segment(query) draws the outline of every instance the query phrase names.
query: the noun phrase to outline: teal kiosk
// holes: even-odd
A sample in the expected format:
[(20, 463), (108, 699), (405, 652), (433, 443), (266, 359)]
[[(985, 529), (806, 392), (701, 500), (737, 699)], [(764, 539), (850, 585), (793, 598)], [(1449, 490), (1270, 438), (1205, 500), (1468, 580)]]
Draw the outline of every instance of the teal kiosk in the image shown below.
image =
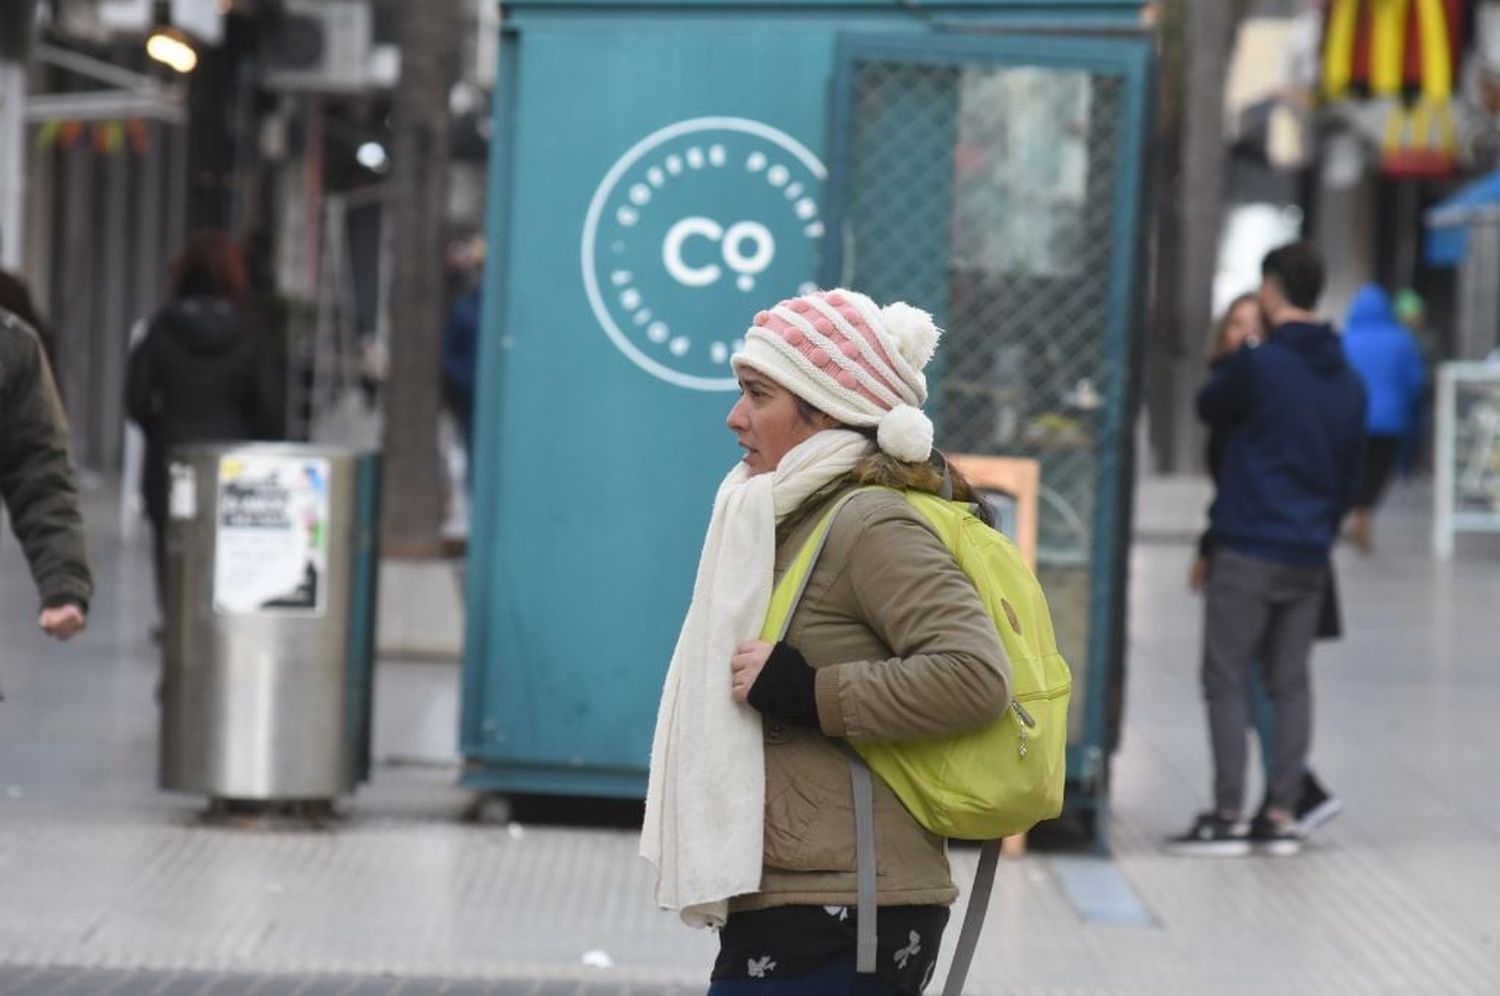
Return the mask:
[[(932, 403), (940, 448), (1038, 457), (1058, 485), (1041, 511), (1043, 580), (1051, 570), (1065, 595), (1054, 607), (1078, 688), (1070, 732), (1070, 804), (1090, 819), (1103, 809), (1123, 659), (1121, 627), (1135, 354), (1142, 139), (1146, 130), (1151, 40), (1138, 2), (965, 0), (905, 6), (836, 0), (825, 4), (526, 0), (505, 6), (492, 159), (461, 730), (465, 785), (482, 792), (642, 798), (658, 696), (690, 590), (714, 491), (740, 454), (723, 422), (736, 394), (729, 358), (756, 311), (802, 289), (846, 283), (883, 300), (904, 298), (933, 311), (949, 333)], [(1067, 330), (1051, 329), (1049, 295), (1075, 304)], [(1066, 344), (1061, 371), (1031, 362)]]

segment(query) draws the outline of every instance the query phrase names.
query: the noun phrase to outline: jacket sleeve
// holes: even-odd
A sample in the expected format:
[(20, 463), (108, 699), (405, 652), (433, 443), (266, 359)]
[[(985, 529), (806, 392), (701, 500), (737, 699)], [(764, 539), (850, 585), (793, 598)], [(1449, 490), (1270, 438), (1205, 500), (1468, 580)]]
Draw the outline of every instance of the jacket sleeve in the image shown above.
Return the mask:
[(125, 403), (127, 416), (144, 430), (151, 428), (157, 414), (154, 396), (155, 390), (155, 371), (152, 357), (151, 334), (150, 329), (131, 350), (128, 359), (125, 392)]
[(29, 335), (17, 344), (13, 329), (0, 328), (0, 335), (10, 338), (0, 356), (0, 489), (11, 518), (13, 530), (28, 561), (43, 607), (75, 602), (87, 610), (92, 588), (75, 468), (69, 450), (69, 433), (52, 377), (42, 355), (40, 343)]
[(286, 405), (285, 368), (280, 356), (276, 351), (262, 346), (257, 352), (252, 378), (252, 389), (254, 393), (252, 419), (256, 438), (263, 440), (281, 440), (286, 438)]
[(1357, 418), (1352, 420), (1354, 428), (1349, 454), (1332, 525), (1333, 533), (1337, 535), (1344, 517), (1355, 505), (1362, 489), (1365, 472), (1368, 441), (1366, 427), (1368, 403), (1368, 393), (1362, 381), (1356, 376), (1354, 380), (1358, 400), (1357, 409)]
[(1011, 668), (993, 622), (982, 607), (974, 587), (935, 534), (907, 508), (887, 505), (846, 511), (865, 515), (845, 571), (860, 616), (893, 655), (887, 659), (842, 663), (818, 669), (815, 688), (820, 726), (826, 734), (847, 739), (896, 740), (960, 733), (995, 720), (1008, 708)]
[(1407, 414), (1413, 418), (1426, 386), (1426, 373), (1425, 364), (1418, 346), (1414, 339), (1408, 335), (1406, 339), (1407, 360), (1406, 364), (1407, 396), (1411, 411)]
[(1212, 425), (1232, 424), (1244, 418), (1250, 409), (1253, 349), (1245, 346), (1229, 358), (1215, 366), (1209, 380), (1197, 395), (1196, 410), (1201, 420)]

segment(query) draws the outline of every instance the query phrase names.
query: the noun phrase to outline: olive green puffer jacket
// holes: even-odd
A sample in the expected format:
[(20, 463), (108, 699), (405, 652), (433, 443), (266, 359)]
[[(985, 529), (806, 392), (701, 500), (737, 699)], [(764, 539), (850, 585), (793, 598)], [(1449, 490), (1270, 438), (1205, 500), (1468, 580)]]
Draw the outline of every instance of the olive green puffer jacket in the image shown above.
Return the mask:
[(87, 610), (92, 588), (75, 468), (70, 454), (68, 426), (37, 334), (12, 314), (0, 309), (0, 495), (28, 562), (44, 609), (71, 602)]

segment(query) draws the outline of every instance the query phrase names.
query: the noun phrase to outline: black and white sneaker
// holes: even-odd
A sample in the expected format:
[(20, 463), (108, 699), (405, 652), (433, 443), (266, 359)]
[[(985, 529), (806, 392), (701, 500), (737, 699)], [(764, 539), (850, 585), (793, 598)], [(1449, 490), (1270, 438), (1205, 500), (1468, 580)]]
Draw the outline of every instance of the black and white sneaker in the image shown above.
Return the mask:
[(1169, 853), (1184, 856), (1236, 857), (1251, 854), (1251, 848), (1244, 826), (1236, 820), (1224, 818), (1210, 812), (1199, 814), (1191, 828), (1182, 834), (1168, 838), (1165, 846)]
[(1248, 842), (1257, 853), (1278, 857), (1289, 857), (1298, 854), (1302, 848), (1304, 835), (1301, 825), (1297, 820), (1290, 818), (1276, 820), (1261, 812), (1253, 819), (1250, 826)]
[(1343, 802), (1327, 790), (1309, 770), (1303, 777), (1300, 796), (1295, 810), (1302, 835), (1305, 837), (1339, 814), (1343, 808)]

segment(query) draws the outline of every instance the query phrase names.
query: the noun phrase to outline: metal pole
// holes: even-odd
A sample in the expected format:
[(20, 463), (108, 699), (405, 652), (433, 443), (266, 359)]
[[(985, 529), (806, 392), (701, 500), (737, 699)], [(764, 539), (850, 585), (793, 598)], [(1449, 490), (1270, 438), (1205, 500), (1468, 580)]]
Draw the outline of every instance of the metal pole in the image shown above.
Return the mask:
[(21, 63), (0, 61), (0, 267), (14, 271), (20, 268), (23, 242), (25, 169), (24, 101), (26, 86), (26, 71)]
[(436, 437), (440, 400), (440, 336), (445, 298), (443, 268), (449, 140), (449, 92), (454, 76), (453, 51), (460, 34), (458, 0), (432, 0), (423, 4), (405, 4), (401, 21), (402, 68), (400, 85), (396, 92), (391, 190), (393, 234), (401, 250), (394, 260), (392, 298), (390, 367), (384, 390), (384, 534), (387, 554), (422, 558), (441, 552), (440, 528), (445, 514), (442, 489), (433, 484), (443, 478)]
[(1454, 389), (1453, 368), (1446, 363), (1438, 369), (1435, 428), (1436, 438), (1434, 476), (1434, 510), (1432, 538), (1433, 555), (1439, 560), (1446, 561), (1452, 559), (1454, 544), (1453, 530), (1454, 444)]
[(101, 212), (103, 257), (98, 261), (97, 282), (100, 288), (98, 319), (90, 331), (93, 345), (88, 361), (102, 373), (95, 392), (100, 427), (97, 468), (104, 471), (120, 470), (125, 426), (123, 393), (128, 352), (128, 333), (133, 320), (128, 308), (128, 273), (131, 250), (130, 228), (131, 190), (131, 151), (122, 147), (105, 157), (100, 195), (103, 201)]
[(25, 107), (28, 77), (27, 69), (35, 20), (35, 0), (15, 0), (0, 4), (0, 267), (11, 270), (20, 269), (24, 242), (25, 148)]
[(1473, 257), (1472, 284), (1474, 322), (1468, 330), (1469, 337), (1467, 359), (1484, 359), (1496, 346), (1497, 324), (1500, 320), (1500, 219), (1490, 214), (1477, 220), (1471, 227), (1469, 237), (1469, 254)]

